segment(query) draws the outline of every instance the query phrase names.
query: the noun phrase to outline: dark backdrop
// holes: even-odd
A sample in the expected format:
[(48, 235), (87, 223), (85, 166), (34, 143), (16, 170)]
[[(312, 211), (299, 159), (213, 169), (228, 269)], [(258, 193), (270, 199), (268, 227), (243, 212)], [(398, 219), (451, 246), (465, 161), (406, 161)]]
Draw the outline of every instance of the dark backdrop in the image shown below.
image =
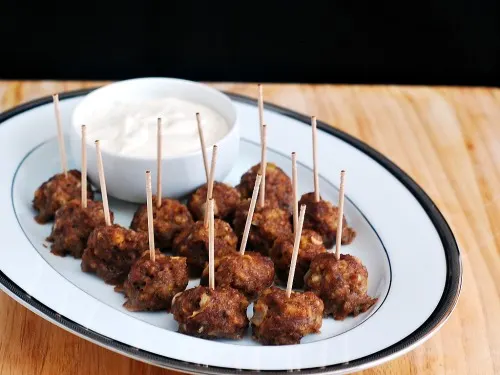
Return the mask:
[(0, 61), (0, 79), (123, 79), (141, 76), (169, 76), (197, 80), (216, 81), (370, 83), (465, 85), (497, 86), (500, 82), (500, 0), (454, 1), (443, 0), (410, 2), (314, 1), (251, 2), (234, 0), (225, 4), (214, 1), (113, 1), (97, 3), (68, 1), (52, 7), (53, 2), (1, 0), (0, 5), (0, 28), (2, 45)]

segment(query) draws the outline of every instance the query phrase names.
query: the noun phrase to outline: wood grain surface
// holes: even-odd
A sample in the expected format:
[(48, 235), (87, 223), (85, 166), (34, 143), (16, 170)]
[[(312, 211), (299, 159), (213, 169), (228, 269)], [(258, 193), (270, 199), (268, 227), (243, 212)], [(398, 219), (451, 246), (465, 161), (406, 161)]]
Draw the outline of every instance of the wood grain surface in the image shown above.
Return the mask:
[[(265, 100), (307, 114), (315, 114), (319, 120), (329, 123), (366, 142), (390, 158), (418, 182), (432, 198), (449, 222), (460, 244), (463, 256), (464, 278), (462, 293), (458, 306), (445, 326), (430, 340), (408, 354), (390, 362), (362, 372), (364, 374), (500, 374), (500, 90), (478, 88), (438, 88), (381, 86), (281, 85), (265, 85)], [(0, 374), (125, 374), (170, 374), (174, 373), (132, 360), (86, 341), (51, 324), (0, 293)], [(99, 85), (104, 82), (0, 82), (0, 110), (5, 110), (32, 99), (58, 92)], [(214, 84), (217, 88), (255, 97), (257, 92), (255, 84)]]

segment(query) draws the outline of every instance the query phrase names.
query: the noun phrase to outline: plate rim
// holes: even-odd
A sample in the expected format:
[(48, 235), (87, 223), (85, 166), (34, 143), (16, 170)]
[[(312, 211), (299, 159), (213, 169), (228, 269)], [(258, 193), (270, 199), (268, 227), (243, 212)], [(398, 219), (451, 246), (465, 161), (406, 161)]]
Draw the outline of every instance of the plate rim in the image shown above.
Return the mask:
[[(428, 319), (403, 339), (389, 347), (353, 361), (317, 368), (294, 370), (294, 372), (306, 374), (336, 374), (357, 371), (384, 363), (408, 352), (428, 339), (441, 328), (453, 311), (459, 299), (462, 285), (463, 271), (461, 253), (452, 231), (445, 218), (431, 199), (417, 183), (398, 166), (378, 151), (362, 141), (324, 122), (318, 120), (317, 124), (319, 129), (349, 144), (378, 163), (399, 181), (414, 197), (428, 216), (439, 235), (443, 246), (448, 270), (444, 289), (440, 301)], [(231, 373), (236, 370), (231, 368), (202, 365), (178, 360), (145, 351), (120, 342), (90, 330), (58, 313), (29, 295), (0, 270), (0, 288), (22, 305), (58, 326), (89, 341), (126, 356), (158, 366), (193, 373), (210, 373), (214, 374)], [(19, 105), (0, 114), (0, 125), (11, 117), (51, 102), (51, 96), (45, 96)], [(265, 109), (299, 121), (309, 126), (309, 116), (269, 103), (265, 103)], [(82, 96), (100, 87), (95, 87), (70, 91), (60, 94), (61, 100)], [(244, 95), (222, 91), (233, 100), (256, 106), (257, 100)], [(276, 371), (268, 371), (238, 370), (245, 373), (260, 373), (281, 374), (288, 373), (288, 370)]]

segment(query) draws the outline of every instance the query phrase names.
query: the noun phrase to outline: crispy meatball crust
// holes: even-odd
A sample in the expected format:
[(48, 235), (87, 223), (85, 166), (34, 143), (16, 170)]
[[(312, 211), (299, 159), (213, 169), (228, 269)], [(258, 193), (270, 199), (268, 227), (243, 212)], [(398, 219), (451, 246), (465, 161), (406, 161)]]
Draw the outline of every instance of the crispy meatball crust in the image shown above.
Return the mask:
[(186, 258), (167, 256), (156, 250), (154, 263), (150, 258), (150, 251), (144, 251), (142, 255), (132, 266), (123, 286), (123, 290), (127, 298), (124, 307), (131, 311), (147, 311), (170, 310), (172, 299), (178, 293), (184, 291), (188, 284), (189, 280)]
[[(245, 252), (244, 256), (237, 253), (227, 255), (215, 259), (214, 265), (215, 275), (215, 284), (219, 287), (231, 287), (241, 292), (250, 301), (254, 300), (261, 292), (273, 284), (275, 273), (273, 263), (270, 258), (262, 256), (260, 253), (250, 252)], [(203, 272), (200, 283), (202, 285), (208, 285), (209, 268), (207, 264)]]
[(212, 290), (204, 286), (199, 286), (187, 290), (174, 297), (172, 304), (172, 313), (175, 319), (179, 324), (179, 332), (198, 337), (210, 339), (218, 338), (237, 339), (242, 338), (249, 324), (246, 311), (249, 303), (243, 294), (232, 288), (226, 287), (218, 287)]
[[(162, 199), (162, 204), (159, 209), (156, 205), (156, 197), (153, 197), (153, 222), (155, 241), (155, 245), (163, 251), (167, 251), (172, 248), (173, 238), (184, 229), (191, 226), (194, 222), (190, 213), (186, 206), (176, 200), (165, 198)], [(145, 204), (139, 207), (135, 213), (130, 226), (133, 230), (141, 232), (148, 233), (147, 205)]]
[[(304, 228), (314, 230), (322, 236), (325, 247), (330, 249), (335, 244), (338, 218), (338, 207), (333, 206), (331, 202), (320, 199), (320, 201), (315, 203), (314, 192), (303, 194), (299, 202), (299, 206), (306, 204), (306, 209), (304, 221)], [(345, 217), (343, 217), (343, 224), (341, 242), (343, 244), (349, 244), (354, 240), (356, 233), (352, 228), (348, 227)]]
[[(81, 200), (75, 199), (58, 209), (55, 215), (55, 220), (51, 234), (47, 240), (52, 242), (51, 251), (54, 255), (65, 256), (69, 254), (76, 258), (81, 258), (87, 243), (88, 238), (92, 231), (97, 227), (105, 225), (104, 211), (102, 202), (87, 200), (87, 208), (81, 208)], [(114, 215), (110, 211), (111, 221), (113, 221)]]
[(131, 267), (149, 245), (146, 233), (137, 232), (114, 224), (115, 225), (98, 227), (90, 234), (86, 248), (83, 253), (81, 267), (84, 272), (94, 273), (101, 278), (107, 283), (113, 285), (121, 285), (126, 279)]
[[(241, 198), (239, 191), (225, 183), (214, 181), (213, 189), (214, 207), (214, 217), (227, 221), (231, 221), (237, 205), (240, 202)], [(204, 220), (207, 194), (207, 184), (204, 184), (192, 194), (188, 202), (188, 207), (195, 220)]]
[(315, 257), (311, 263), (310, 268), (305, 277), (305, 289), (314, 293), (323, 300), (325, 307), (325, 315), (331, 315), (337, 320), (343, 320), (349, 315), (357, 316), (359, 314), (365, 312), (377, 302), (378, 298), (372, 298), (367, 295), (368, 277), (368, 273), (366, 268), (357, 257), (346, 254), (341, 254), (338, 262), (334, 253), (323, 253)]
[[(290, 221), (290, 214), (286, 211), (277, 207), (272, 207), (267, 201), (262, 209), (257, 205), (255, 209), (248, 238), (247, 247), (251, 250), (260, 252), (263, 256), (268, 256), (271, 248), (275, 240), (283, 236), (289, 235), (292, 231), (292, 227)], [(233, 222), (233, 226), (240, 240), (242, 238), (250, 204), (250, 199), (246, 199), (239, 204), (235, 212), (235, 216)]]
[[(33, 207), (38, 213), (35, 219), (39, 224), (47, 223), (53, 219), (57, 210), (71, 200), (81, 198), (81, 173), (77, 170), (69, 170), (67, 176), (63, 173), (57, 174), (52, 177), (41, 185), (35, 192), (33, 202)], [(94, 196), (90, 183), (87, 184), (87, 197), (92, 200)]]
[[(291, 181), (284, 171), (274, 164), (272, 163), (266, 163), (266, 175), (265, 194), (266, 200), (270, 201), (271, 205), (278, 206), (285, 210), (289, 210), (293, 200), (293, 193)], [(242, 198), (251, 198), (253, 191), (257, 174), (260, 170), (260, 163), (254, 166), (241, 177), (240, 184), (236, 187), (239, 191)]]
[[(208, 260), (208, 256), (209, 240), (208, 236), (209, 228), (204, 226), (204, 221), (197, 221), (191, 226), (181, 231), (173, 242), (173, 249), (176, 254), (187, 258), (187, 262), (191, 276), (199, 276), (202, 272)], [(236, 251), (236, 247), (238, 239), (229, 224), (219, 219), (214, 219), (214, 256), (219, 257)]]
[(302, 337), (312, 333), (318, 333), (322, 325), (323, 310), (324, 308), (323, 302), (314, 293), (308, 292), (302, 293), (292, 292), (288, 299), (285, 290), (275, 287), (271, 287), (263, 292), (255, 303), (253, 308), (254, 314), (251, 320), (253, 337), (257, 341), (265, 345), (282, 345), (299, 344)]
[[(301, 234), (299, 249), (293, 283), (294, 288), (302, 288), (304, 284), (304, 276), (308, 270), (312, 259), (319, 254), (327, 251), (323, 244), (322, 237), (316, 232), (308, 229), (304, 229)], [(276, 240), (270, 251), (270, 256), (275, 266), (278, 279), (286, 285), (288, 277), (293, 250), (294, 245), (295, 235), (291, 233)]]

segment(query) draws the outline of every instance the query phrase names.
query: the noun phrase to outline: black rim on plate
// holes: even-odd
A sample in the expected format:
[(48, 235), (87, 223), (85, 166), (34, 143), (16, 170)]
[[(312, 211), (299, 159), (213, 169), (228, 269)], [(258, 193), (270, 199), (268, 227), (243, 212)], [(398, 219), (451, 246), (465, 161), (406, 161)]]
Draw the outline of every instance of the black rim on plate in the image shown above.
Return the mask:
[[(318, 128), (327, 133), (346, 142), (375, 160), (400, 181), (412, 194), (424, 209), (438, 232), (444, 248), (447, 268), (446, 280), (444, 290), (438, 305), (426, 321), (413, 332), (403, 339), (389, 347), (373, 354), (348, 362), (317, 368), (313, 368), (293, 371), (305, 374), (323, 374), (359, 370), (387, 361), (407, 352), (436, 332), (447, 319), (456, 305), (460, 293), (462, 281), (462, 266), (459, 248), (452, 232), (444, 217), (429, 197), (416, 182), (386, 157), (363, 142), (338, 129), (318, 121)], [(6, 291), (30, 309), (67, 330), (97, 344), (139, 360), (171, 369), (196, 373), (234, 373), (235, 369), (203, 365), (176, 360), (139, 349), (94, 332), (56, 312), (29, 295), (21, 288), (13, 282), (0, 270), (0, 282)], [(52, 102), (52, 97), (44, 97), (26, 103), (0, 114), (0, 125), (8, 119), (28, 110)], [(310, 118), (306, 116), (282, 107), (266, 103), (264, 108), (309, 125)], [(82, 96), (97, 88), (92, 88), (68, 92), (60, 95), (61, 100)], [(257, 100), (237, 94), (225, 93), (233, 100), (256, 106)], [(264, 373), (275, 374), (288, 373), (287, 369), (280, 371), (268, 371), (238, 370), (245, 373)]]

